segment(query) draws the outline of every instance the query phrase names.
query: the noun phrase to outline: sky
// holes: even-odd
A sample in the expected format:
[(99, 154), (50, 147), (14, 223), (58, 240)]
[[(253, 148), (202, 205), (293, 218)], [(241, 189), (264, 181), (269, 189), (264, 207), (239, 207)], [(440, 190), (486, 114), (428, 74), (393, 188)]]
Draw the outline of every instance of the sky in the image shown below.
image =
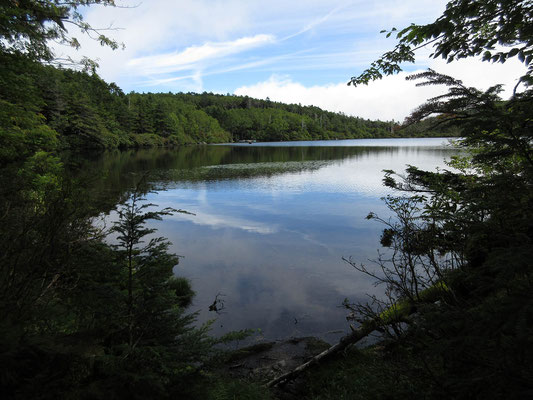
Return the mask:
[(444, 91), (434, 87), (417, 88), (414, 82), (404, 80), (407, 74), (431, 68), (463, 80), (467, 85), (485, 89), (496, 83), (504, 83), (507, 90), (504, 95), (509, 95), (517, 79), (525, 70), (519, 62), (513, 60), (503, 64), (492, 64), (472, 59), (447, 64), (441, 60), (429, 59), (427, 49), (417, 53), (416, 64), (406, 64), (403, 73), (363, 86), (347, 86), (350, 77), (358, 75), (376, 59), (395, 46), (395, 40), (380, 33), (382, 29), (407, 27), (410, 23), (422, 24), (433, 22), (445, 9), (446, 1), (442, 0), (268, 0), (116, 0), (118, 7), (91, 6), (83, 11), (84, 19), (95, 28), (112, 28), (102, 32), (124, 44), (126, 49), (113, 51), (72, 30), (82, 46), (75, 55), (71, 49), (56, 47), (56, 56), (87, 56), (99, 62), (98, 74), (108, 82), (115, 82), (126, 92), (207, 92), (242, 95), (282, 102), (317, 106), (327, 110), (370, 119), (402, 121), (418, 104)]

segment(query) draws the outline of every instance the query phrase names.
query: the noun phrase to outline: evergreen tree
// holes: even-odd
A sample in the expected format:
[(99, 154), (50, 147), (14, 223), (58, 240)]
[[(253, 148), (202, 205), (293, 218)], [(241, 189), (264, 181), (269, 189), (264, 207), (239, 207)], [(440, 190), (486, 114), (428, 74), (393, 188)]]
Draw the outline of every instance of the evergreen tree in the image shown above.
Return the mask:
[[(373, 213), (369, 216), (386, 224), (381, 243), (391, 251), (378, 260), (379, 273), (350, 261), (352, 265), (364, 273), (370, 274), (387, 287), (387, 299), (375, 299), (377, 303), (357, 306), (353, 309), (357, 318), (364, 316), (383, 323), (387, 315), (397, 313), (399, 322), (388, 331), (395, 340), (394, 352), (405, 352), (423, 368), (425, 374), (417, 378), (421, 393), (430, 388), (432, 398), (527, 398), (531, 393), (533, 320), (532, 273), (530, 260), (533, 255), (533, 189), (532, 137), (533, 125), (533, 90), (530, 85), (533, 44), (533, 6), (524, 0), (475, 2), (457, 0), (449, 3), (444, 15), (431, 24), (420, 26), (412, 25), (398, 33), (399, 44), (350, 83), (359, 84), (398, 71), (400, 61), (411, 61), (415, 46), (433, 45), (435, 56), (449, 60), (483, 54), (484, 59), (501, 61), (516, 56), (530, 69), (518, 80), (526, 89), (517, 90), (509, 100), (500, 99), (501, 85), (495, 85), (484, 92), (464, 85), (461, 81), (431, 70), (408, 78), (424, 80), (419, 85), (446, 85), (448, 93), (430, 100), (415, 110), (408, 121), (413, 122), (435, 114), (439, 123), (459, 127), (465, 138), (460, 143), (470, 155), (456, 158), (449, 164), (456, 169), (432, 172), (409, 167), (404, 177), (388, 170), (384, 184), (403, 192), (403, 196), (387, 198), (387, 203), (396, 216), (396, 221), (382, 220)], [(495, 42), (510, 46), (493, 54)]]

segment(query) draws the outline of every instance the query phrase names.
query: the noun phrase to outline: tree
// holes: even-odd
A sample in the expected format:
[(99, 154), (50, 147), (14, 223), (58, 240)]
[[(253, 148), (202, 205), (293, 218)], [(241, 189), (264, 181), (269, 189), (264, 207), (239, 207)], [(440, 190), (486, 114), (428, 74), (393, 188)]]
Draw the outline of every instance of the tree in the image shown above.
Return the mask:
[[(56, 123), (64, 106), (61, 102), (58, 91), (49, 91), (48, 95), (39, 90), (37, 82), (42, 75), (48, 75), (39, 63), (68, 64), (73, 67), (82, 67), (87, 70), (95, 71), (97, 64), (92, 60), (85, 58), (78, 62), (71, 59), (56, 59), (50, 44), (52, 42), (79, 48), (80, 44), (76, 37), (72, 36), (67, 29), (69, 25), (76, 26), (84, 34), (113, 49), (118, 48), (119, 44), (84, 22), (80, 8), (94, 5), (115, 6), (114, 0), (82, 0), (74, 1), (52, 0), (2, 0), (0, 4), (0, 64), (2, 65), (0, 77), (0, 101), (2, 105), (0, 115), (0, 164), (8, 163), (31, 155), (40, 150), (50, 151), (56, 149), (59, 142), (56, 139), (57, 133), (52, 129), (61, 126)], [(42, 114), (57, 120), (47, 121)], [(90, 134), (91, 138), (101, 139), (98, 135)], [(105, 141), (112, 142), (109, 134)], [(84, 104), (83, 110), (91, 109)]]
[(208, 325), (197, 328), (191, 326), (195, 316), (184, 311), (194, 295), (188, 280), (174, 276), (173, 268), (178, 262), (178, 257), (168, 252), (168, 240), (152, 236), (156, 229), (145, 227), (146, 222), (170, 214), (171, 209), (146, 211), (151, 205), (144, 202), (139, 189), (125, 194), (126, 199), (118, 209), (118, 219), (114, 226), (115, 238), (104, 240), (106, 232), (96, 227), (91, 216), (95, 212), (86, 191), (64, 173), (58, 160), (41, 151), (29, 159), (24, 171), (3, 170), (0, 201), (0, 309), (2, 316), (0, 323), (0, 361), (4, 367), (0, 373), (0, 392), (8, 398), (167, 398), (183, 390), (214, 351), (212, 347), (218, 341), (207, 336)]
[[(146, 202), (137, 188), (131, 194), (127, 203), (123, 204), (118, 210), (119, 220), (115, 222), (112, 231), (118, 234), (117, 238), (118, 244), (114, 246), (123, 259), (123, 263), (127, 273), (126, 287), (127, 291), (127, 330), (128, 344), (131, 351), (142, 338), (152, 340), (157, 339), (147, 337), (146, 327), (154, 325), (154, 319), (161, 318), (173, 308), (176, 302), (158, 304), (157, 308), (163, 306), (163, 310), (153, 309), (149, 306), (157, 304), (150, 301), (149, 296), (164, 296), (164, 291), (171, 292), (169, 284), (173, 275), (172, 269), (178, 262), (178, 258), (167, 253), (169, 242), (160, 237), (150, 239), (144, 244), (145, 237), (155, 232), (155, 228), (148, 228), (144, 226), (148, 220), (161, 220), (163, 216), (170, 215), (174, 213), (187, 213), (186, 211), (167, 208), (157, 211), (144, 211), (156, 205)], [(171, 337), (177, 333), (172, 332)]]
[[(386, 185), (402, 192), (401, 196), (388, 198), (387, 202), (395, 216), (395, 220), (384, 220), (371, 213), (370, 217), (386, 224), (381, 243), (389, 251), (378, 259), (378, 269), (372, 269), (349, 260), (351, 265), (386, 285), (387, 299), (368, 304), (349, 305), (355, 319), (377, 321), (385, 331), (386, 316), (409, 306), (410, 313), (399, 313), (402, 318), (389, 332), (399, 347), (425, 367), (426, 375), (418, 384), (431, 386), (434, 398), (525, 398), (531, 390), (532, 363), (533, 311), (531, 258), (533, 254), (533, 165), (532, 161), (533, 103), (532, 75), (533, 27), (533, 4), (528, 1), (470, 1), (456, 0), (449, 3), (443, 15), (431, 24), (410, 26), (398, 32), (399, 44), (351, 82), (356, 85), (397, 72), (401, 69), (400, 63), (414, 60), (414, 50), (424, 46), (433, 46), (433, 56), (449, 60), (482, 55), (483, 59), (503, 62), (515, 56), (528, 67), (527, 73), (518, 79), (525, 87), (505, 101), (499, 97), (501, 86), (497, 85), (484, 91), (465, 86), (461, 81), (431, 70), (407, 78), (423, 81), (417, 85), (445, 85), (449, 91), (418, 107), (406, 121), (410, 123), (435, 115), (438, 123), (461, 128), (464, 138), (460, 143), (468, 155), (454, 158), (449, 165), (453, 169), (431, 172), (409, 167), (403, 176), (387, 170), (384, 181)], [(425, 289), (438, 295), (427, 302)]]
[(352, 77), (348, 83), (355, 85), (363, 84), (401, 71), (401, 63), (415, 61), (415, 50), (428, 46), (433, 48), (432, 58), (444, 58), (449, 62), (466, 57), (481, 56), (484, 61), (503, 62), (516, 56), (529, 70), (519, 81), (529, 84), (533, 84), (533, 4), (528, 0), (488, 0), (484, 1), (454, 0), (448, 3), (442, 16), (432, 23), (424, 25), (411, 25), (399, 31), (394, 27), (386, 33), (389, 38), (395, 31), (398, 43), (393, 50), (387, 52), (379, 59), (373, 62), (370, 67), (358, 76)]
[[(77, 38), (69, 34), (67, 27), (71, 25), (78, 27), (81, 32), (96, 40), (103, 46), (108, 46), (116, 50), (120, 44), (106, 36), (99, 30), (92, 27), (83, 20), (80, 8), (93, 5), (115, 6), (115, 0), (78, 0), (74, 1), (54, 0), (5, 0), (0, 3), (0, 53), (14, 53), (23, 54), (34, 60), (49, 62), (54, 59), (54, 54), (49, 45), (50, 40), (79, 49), (80, 44)], [(94, 61), (84, 58), (81, 62), (86, 68), (94, 70), (97, 65)]]

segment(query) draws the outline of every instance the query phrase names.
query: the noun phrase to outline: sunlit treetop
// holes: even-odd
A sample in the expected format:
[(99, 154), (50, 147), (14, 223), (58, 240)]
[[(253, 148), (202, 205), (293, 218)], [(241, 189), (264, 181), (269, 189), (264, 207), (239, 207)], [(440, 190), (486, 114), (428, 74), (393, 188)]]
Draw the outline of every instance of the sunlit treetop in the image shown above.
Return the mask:
[(389, 31), (382, 31), (388, 38), (395, 32), (398, 42), (394, 49), (384, 54), (360, 75), (351, 78), (347, 85), (367, 84), (384, 76), (395, 74), (402, 70), (400, 63), (415, 62), (415, 51), (424, 47), (430, 47), (433, 51), (430, 57), (444, 59), (448, 62), (466, 57), (481, 56), (482, 60), (502, 63), (516, 56), (529, 70), (519, 80), (527, 85), (533, 85), (533, 2), (529, 0), (453, 0), (448, 3), (442, 16), (432, 23), (424, 25), (411, 25), (401, 30), (393, 28)]
[[(71, 1), (61, 0), (0, 0), (0, 53), (21, 53), (37, 61), (52, 62), (55, 57), (49, 43), (53, 42), (79, 49), (80, 43), (76, 37), (71, 35), (68, 30), (69, 25), (77, 27), (83, 33), (96, 40), (103, 46), (108, 46), (114, 50), (122, 45), (102, 33), (105, 29), (94, 28), (84, 21), (80, 8), (93, 5), (116, 6), (114, 0), (75, 0)], [(93, 69), (96, 65), (92, 60), (84, 59), (85, 66)]]

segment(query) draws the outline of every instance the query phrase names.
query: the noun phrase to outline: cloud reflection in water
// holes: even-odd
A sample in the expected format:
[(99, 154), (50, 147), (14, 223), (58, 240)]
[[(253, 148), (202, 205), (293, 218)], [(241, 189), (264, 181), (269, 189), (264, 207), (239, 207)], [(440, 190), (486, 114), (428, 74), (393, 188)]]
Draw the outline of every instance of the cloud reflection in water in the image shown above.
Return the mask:
[[(199, 322), (217, 317), (214, 334), (245, 328), (261, 328), (264, 336), (270, 339), (290, 336), (317, 335), (333, 342), (338, 336), (327, 332), (346, 329), (345, 313), (339, 306), (344, 298), (363, 299), (365, 293), (380, 292), (368, 277), (362, 276), (341, 261), (341, 257), (352, 255), (362, 263), (375, 256), (382, 227), (364, 217), (371, 211), (384, 215), (388, 212), (379, 198), (390, 192), (382, 186), (383, 169), (404, 170), (407, 164), (429, 169), (444, 167), (443, 158), (453, 154), (451, 150), (438, 147), (438, 142), (429, 140), (410, 140), (411, 146), (387, 146), (352, 149), (333, 148), (298, 151), (290, 149), (290, 157), (278, 148), (232, 147), (228, 150), (218, 146), (211, 147), (220, 153), (216, 163), (195, 166), (208, 169), (209, 179), (202, 179), (206, 172), (194, 172), (195, 179), (187, 179), (184, 172), (165, 190), (152, 195), (148, 199), (162, 207), (170, 206), (194, 212), (196, 216), (178, 214), (155, 224), (161, 234), (173, 242), (172, 251), (184, 256), (175, 273), (190, 278), (197, 293), (192, 310), (200, 310)], [(206, 311), (218, 293), (224, 294), (225, 313), (218, 315)], [(279, 172), (286, 161), (297, 161), (303, 165), (298, 171)], [(265, 172), (255, 175), (249, 171), (253, 166), (254, 150)], [(319, 168), (305, 168), (305, 164), (322, 161)], [(268, 162), (277, 168), (275, 174), (268, 171)], [(234, 171), (248, 169), (242, 176)], [(426, 148), (416, 145), (426, 143)]]

